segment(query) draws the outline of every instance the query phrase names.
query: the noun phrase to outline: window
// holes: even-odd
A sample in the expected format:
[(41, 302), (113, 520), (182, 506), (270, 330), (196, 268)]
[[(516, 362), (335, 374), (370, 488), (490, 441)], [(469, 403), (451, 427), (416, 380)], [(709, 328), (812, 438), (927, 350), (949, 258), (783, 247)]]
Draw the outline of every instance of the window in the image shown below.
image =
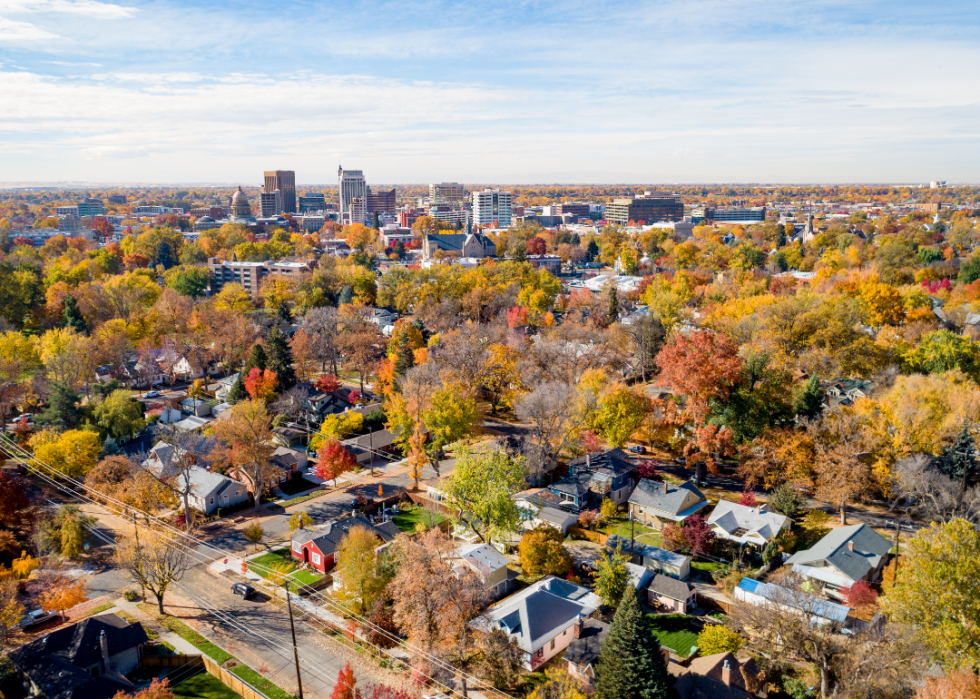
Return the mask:
[(293, 542), (292, 545), (292, 550), (298, 552), (300, 552), (302, 548), (301, 544), (298, 542)]
[(321, 557), (318, 553), (313, 553), (312, 556), (312, 560), (314, 564), (319, 565), (321, 562)]
[(556, 646), (556, 642), (555, 639), (552, 639), (550, 643), (550, 649), (553, 650), (554, 650)]

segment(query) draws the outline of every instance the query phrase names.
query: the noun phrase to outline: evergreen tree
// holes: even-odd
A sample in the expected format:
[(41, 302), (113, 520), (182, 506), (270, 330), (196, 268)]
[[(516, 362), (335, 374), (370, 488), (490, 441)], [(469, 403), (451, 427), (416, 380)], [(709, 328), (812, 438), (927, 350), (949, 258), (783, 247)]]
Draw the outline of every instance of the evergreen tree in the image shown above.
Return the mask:
[(171, 247), (167, 241), (161, 240), (157, 248), (157, 264), (161, 265), (166, 269), (173, 267), (175, 263), (172, 252)]
[(414, 357), (414, 353), (408, 332), (402, 332), (396, 351), (396, 356), (394, 364), (394, 373), (399, 376), (404, 376), (407, 371), (415, 365)]
[(62, 325), (68, 328), (74, 328), (78, 333), (87, 334), (88, 331), (87, 324), (78, 307), (75, 297), (68, 293), (64, 300), (64, 305)]
[(267, 358), (265, 350), (261, 344), (257, 343), (253, 347), (251, 353), (246, 361), (241, 373), (243, 376), (248, 374), (253, 368), (257, 368), (263, 370), (267, 368)]
[(289, 304), (284, 300), (279, 302), (279, 304), (276, 308), (276, 320), (287, 325), (293, 325), (293, 312), (289, 310)]
[(432, 332), (427, 328), (421, 319), (417, 318), (412, 322), (412, 327), (416, 328), (420, 333), (422, 337), (423, 343), (427, 344), (432, 336)]
[(352, 289), (348, 284), (342, 287), (338, 300), (338, 306), (341, 305), (348, 304), (353, 302), (353, 298)]
[(666, 699), (670, 693), (672, 682), (651, 620), (643, 611), (633, 585), (628, 585), (610, 627), (606, 640), (602, 646), (595, 670), (595, 692), (597, 699)]
[(287, 339), (278, 326), (273, 326), (267, 335), (266, 342), (268, 349), (268, 355), (267, 368), (276, 374), (276, 392), (280, 394), (296, 385), (297, 380), (293, 365), (293, 357)]
[(964, 425), (954, 442), (949, 446), (945, 448), (935, 464), (941, 472), (958, 483), (965, 483), (965, 487), (972, 485), (978, 475), (978, 452), (976, 443), (969, 431), (968, 425)]
[(594, 239), (590, 239), (589, 243), (586, 249), (586, 260), (591, 263), (599, 256), (600, 250), (597, 244)]
[(820, 385), (818, 376), (814, 373), (794, 397), (793, 409), (796, 415), (801, 418), (811, 419), (820, 415), (823, 409), (823, 403), (825, 394)]
[(38, 422), (44, 425), (58, 428), (62, 430), (74, 429), (79, 425), (81, 418), (80, 397), (70, 386), (54, 382), (51, 386), (51, 392), (47, 400), (47, 408), (39, 415)]
[(619, 320), (619, 304), (617, 287), (614, 285), (610, 287), (609, 300), (609, 305), (607, 315), (607, 323), (611, 325), (613, 323)]
[(243, 381), (243, 374), (240, 373), (227, 396), (227, 402), (234, 404), (249, 397)]

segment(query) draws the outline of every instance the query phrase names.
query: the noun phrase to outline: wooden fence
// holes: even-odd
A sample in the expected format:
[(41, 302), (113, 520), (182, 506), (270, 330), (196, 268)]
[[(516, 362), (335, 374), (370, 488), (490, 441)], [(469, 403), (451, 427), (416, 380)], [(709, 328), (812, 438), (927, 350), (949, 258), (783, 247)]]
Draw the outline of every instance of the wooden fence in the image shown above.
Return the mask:
[(269, 699), (269, 697), (236, 675), (218, 665), (213, 659), (208, 656), (203, 656), (205, 665), (207, 672), (215, 677), (230, 689), (238, 694), (244, 699)]
[(449, 516), (453, 513), (450, 509), (440, 502), (432, 499), (420, 493), (407, 492), (406, 495), (413, 503), (435, 511), (447, 516)]
[(191, 655), (173, 654), (171, 655), (140, 655), (140, 666), (150, 668), (178, 668), (186, 666), (204, 667), (203, 655)]
[(589, 530), (583, 529), (577, 525), (571, 525), (568, 530), (568, 535), (573, 538), (587, 540), (601, 545), (605, 545), (609, 537), (605, 534)]

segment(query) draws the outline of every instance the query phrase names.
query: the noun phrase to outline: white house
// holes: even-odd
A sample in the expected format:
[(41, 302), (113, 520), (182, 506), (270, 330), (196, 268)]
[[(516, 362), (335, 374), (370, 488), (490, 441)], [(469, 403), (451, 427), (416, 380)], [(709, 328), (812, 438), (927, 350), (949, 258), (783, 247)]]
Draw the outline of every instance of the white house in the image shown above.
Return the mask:
[(484, 616), (470, 623), (481, 630), (502, 629), (524, 653), (523, 666), (530, 670), (535, 670), (552, 658), (562, 653), (574, 637), (574, 628), (580, 618), (586, 618), (595, 612), (600, 604), (599, 597), (584, 587), (553, 577), (549, 576), (490, 607)]
[(708, 524), (717, 537), (734, 541), (742, 544), (751, 543), (763, 548), (772, 539), (791, 527), (791, 521), (789, 517), (769, 510), (766, 504), (750, 507), (737, 503), (721, 500), (707, 520)]
[(498, 597), (506, 591), (510, 584), (508, 573), (509, 559), (492, 546), (485, 543), (462, 544), (453, 554), (450, 562), (454, 569), (472, 571), (483, 583), (492, 598)]
[[(200, 467), (194, 467), (190, 473), (190, 482), (191, 488), (188, 498), (191, 506), (205, 514), (209, 514), (219, 508), (224, 508), (248, 502), (248, 492), (244, 485), (225, 476), (208, 471)], [(177, 490), (184, 491), (184, 475), (177, 475)]]

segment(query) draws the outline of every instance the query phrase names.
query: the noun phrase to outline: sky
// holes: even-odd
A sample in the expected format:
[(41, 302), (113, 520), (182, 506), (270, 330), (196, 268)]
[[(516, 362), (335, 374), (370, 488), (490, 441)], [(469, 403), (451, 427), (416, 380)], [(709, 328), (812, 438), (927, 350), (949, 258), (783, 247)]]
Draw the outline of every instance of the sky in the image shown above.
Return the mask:
[(976, 0), (807, 0), (511, 1), (421, 2), (142, 0), (0, 0), (0, 183), (37, 182), (259, 184), (266, 169), (295, 169), (298, 184), (335, 183), (338, 166), (364, 170), (369, 183), (481, 182), (512, 183), (651, 183), (980, 182), (980, 46)]

